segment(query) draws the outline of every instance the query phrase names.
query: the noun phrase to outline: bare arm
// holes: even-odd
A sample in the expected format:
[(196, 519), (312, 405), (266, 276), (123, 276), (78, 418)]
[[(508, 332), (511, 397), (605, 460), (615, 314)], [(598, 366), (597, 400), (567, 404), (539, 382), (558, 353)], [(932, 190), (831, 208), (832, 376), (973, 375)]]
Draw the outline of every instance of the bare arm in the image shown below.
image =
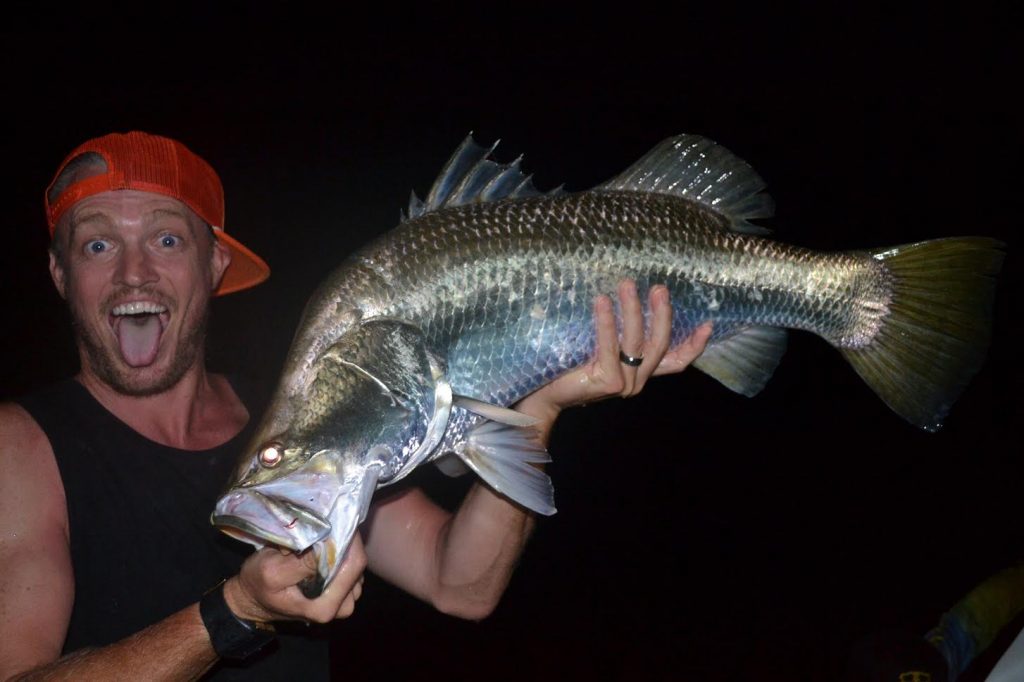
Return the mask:
[(60, 658), (75, 596), (64, 491), (49, 441), (29, 415), (16, 405), (1, 405), (0, 410), (0, 594), (0, 679), (65, 679), (130, 677), (138, 671), (139, 655), (144, 655), (149, 679), (188, 679), (197, 677), (216, 661), (195, 605), (117, 644), (97, 649), (82, 650)]
[[(454, 516), (433, 504), (422, 492), (413, 488), (373, 506), (366, 526), (366, 549), (371, 571), (447, 613), (471, 619), (482, 619), (493, 610), (505, 589), (535, 522), (532, 514), (476, 482)], [(709, 324), (702, 327), (682, 345), (670, 351), (671, 313), (667, 290), (659, 287), (651, 291), (650, 303), (654, 313), (650, 337), (645, 338), (641, 306), (633, 284), (625, 281), (619, 289), (623, 318), (622, 351), (629, 355), (645, 357), (640, 367), (629, 367), (619, 360), (620, 345), (611, 300), (601, 296), (595, 304), (598, 346), (594, 360), (528, 396), (516, 406), (518, 410), (541, 419), (537, 427), (545, 446), (557, 416), (566, 407), (611, 397), (636, 395), (651, 375), (681, 371), (701, 353), (711, 332)]]
[(139, 675), (140, 665), (144, 665), (146, 680), (195, 680), (215, 663), (217, 659), (199, 615), (197, 605), (191, 606), (121, 641), (104, 647), (79, 650), (48, 663), (7, 679), (22, 680), (109, 679), (130, 679)]
[[(62, 679), (131, 679), (137, 677), (140, 665), (145, 665), (145, 679), (150, 680), (196, 680), (219, 660), (199, 613), (198, 604), (192, 604), (179, 612), (120, 641), (103, 647), (78, 650), (48, 663), (32, 667), (33, 657), (18, 657), (19, 652), (29, 652), (34, 646), (29, 630), (24, 630), (23, 642), (4, 642), (4, 678), (20, 681)], [(252, 594), (237, 586), (240, 577), (231, 578), (236, 587), (228, 601), (230, 608), (241, 617), (253, 620), (307, 619), (322, 622), (351, 615), (361, 590), (361, 569), (356, 572), (351, 561), (333, 583), (336, 593), (310, 601), (298, 593), (297, 583), (316, 572), (301, 558), (281, 556), (277, 550), (265, 550), (254, 555), (246, 572), (261, 575), (272, 575), (275, 582), (292, 581), (279, 591), (289, 591), (290, 607), (278, 612), (259, 606), (264, 599), (273, 603), (281, 595)], [(359, 580), (354, 588), (348, 579)], [(46, 660), (45, 656), (34, 657), (35, 661)], [(9, 677), (10, 672), (24, 671)], [(8, 666), (8, 652), (12, 655)]]
[(33, 420), (18, 405), (0, 405), (0, 676), (4, 677), (56, 659), (62, 648), (74, 597), (63, 490), (48, 441)]
[[(196, 603), (118, 642), (103, 647), (84, 649), (61, 656), (75, 594), (64, 490), (49, 441), (29, 415), (16, 405), (0, 405), (0, 679), (38, 680), (53, 679), (130, 679), (138, 676), (139, 666), (144, 663), (147, 680), (196, 680), (218, 660)], [(303, 598), (295, 585), (314, 572), (306, 557), (285, 556), (274, 550), (259, 551), (244, 563), (240, 575), (231, 579), (225, 587), (227, 603), (238, 616), (252, 620), (302, 619), (322, 621), (351, 614), (361, 586), (361, 548), (357, 546), (329, 593), (313, 601)]]

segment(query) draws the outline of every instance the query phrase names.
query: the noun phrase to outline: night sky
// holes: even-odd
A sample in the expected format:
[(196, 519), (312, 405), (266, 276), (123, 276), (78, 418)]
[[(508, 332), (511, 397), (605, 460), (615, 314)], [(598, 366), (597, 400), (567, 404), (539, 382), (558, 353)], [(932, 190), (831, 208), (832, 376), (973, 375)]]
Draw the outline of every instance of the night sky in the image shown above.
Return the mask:
[[(395, 225), (412, 189), (423, 196), (450, 153), (470, 131), (483, 144), (500, 138), (499, 161), (522, 155), (539, 188), (587, 189), (617, 174), (662, 139), (685, 131), (709, 136), (749, 162), (766, 179), (778, 212), (767, 224), (781, 241), (823, 250), (877, 247), (964, 234), (992, 235), (1009, 245), (994, 310), (994, 336), (988, 359), (937, 435), (920, 432), (887, 409), (826, 342), (797, 332), (771, 383), (753, 400), (733, 394), (697, 371), (654, 381), (639, 398), (601, 403), (564, 414), (551, 443), (558, 515), (541, 521), (501, 606), (479, 625), (443, 616), (381, 582), (370, 580), (354, 617), (336, 626), (337, 679), (372, 679), (387, 671), (412, 679), (559, 679), (571, 674), (606, 679), (836, 679), (857, 639), (887, 628), (923, 633), (972, 586), (1022, 557), (1024, 538), (1020, 516), (1022, 463), (1010, 425), (1021, 418), (1018, 320), (1021, 122), (1009, 93), (1020, 88), (1019, 18), (997, 7), (960, 15), (694, 13), (637, 20), (610, 14), (492, 16), (488, 21), (391, 19), (317, 33), (257, 31), (252, 8), (213, 22), (210, 33), (154, 36), (139, 23), (117, 40), (52, 33), (3, 36), (5, 247), (2, 251), (4, 330), (0, 336), (0, 399), (76, 372), (77, 362), (63, 305), (48, 279), (42, 193), (59, 161), (85, 138), (134, 128), (178, 138), (219, 170), (227, 195), (227, 230), (270, 262), (272, 277), (264, 286), (215, 301), (208, 355), (215, 370), (249, 374), (264, 391), (272, 386), (304, 303), (318, 282), (352, 250)], [(424, 470), (420, 480), (449, 504), (466, 484)]]

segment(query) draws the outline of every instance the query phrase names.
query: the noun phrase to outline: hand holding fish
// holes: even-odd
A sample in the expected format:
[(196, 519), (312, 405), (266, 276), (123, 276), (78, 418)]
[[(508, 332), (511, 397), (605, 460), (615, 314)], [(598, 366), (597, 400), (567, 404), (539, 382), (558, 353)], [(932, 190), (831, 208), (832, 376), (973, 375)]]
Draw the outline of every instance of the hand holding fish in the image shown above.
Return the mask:
[[(701, 354), (711, 333), (711, 323), (699, 327), (680, 344), (670, 350), (672, 323), (672, 308), (667, 288), (658, 285), (650, 289), (648, 299), (651, 321), (649, 333), (645, 335), (643, 310), (635, 282), (625, 279), (618, 288), (622, 333), (620, 342), (612, 300), (607, 296), (598, 296), (594, 304), (596, 347), (594, 355), (590, 361), (526, 397), (516, 405), (516, 410), (542, 420), (534, 426), (545, 443), (556, 418), (563, 409), (617, 396), (632, 397), (641, 392), (649, 377), (680, 372)], [(637, 367), (624, 362), (620, 354), (643, 360)]]
[(225, 599), (231, 609), (239, 618), (261, 622), (288, 620), (299, 620), (325, 623), (338, 618), (347, 618), (353, 614), (356, 602), (362, 594), (363, 573), (368, 561), (358, 532), (354, 537), (337, 575), (318, 598), (310, 599), (303, 595), (300, 585), (316, 576), (317, 569), (313, 551), (298, 555), (286, 550), (268, 547), (257, 551), (246, 560), (237, 576), (227, 580), (224, 589)]

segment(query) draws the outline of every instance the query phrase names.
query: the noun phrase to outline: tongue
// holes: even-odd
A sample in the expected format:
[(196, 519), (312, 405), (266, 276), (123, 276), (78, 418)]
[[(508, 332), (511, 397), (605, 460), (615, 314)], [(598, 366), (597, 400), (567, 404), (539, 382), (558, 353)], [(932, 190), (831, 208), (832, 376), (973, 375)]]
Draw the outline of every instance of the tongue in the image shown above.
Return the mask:
[(158, 314), (146, 314), (145, 315), (129, 316), (122, 317), (117, 326), (117, 334), (123, 359), (129, 365), (135, 367), (150, 365), (155, 359), (158, 350), (161, 333), (161, 327)]

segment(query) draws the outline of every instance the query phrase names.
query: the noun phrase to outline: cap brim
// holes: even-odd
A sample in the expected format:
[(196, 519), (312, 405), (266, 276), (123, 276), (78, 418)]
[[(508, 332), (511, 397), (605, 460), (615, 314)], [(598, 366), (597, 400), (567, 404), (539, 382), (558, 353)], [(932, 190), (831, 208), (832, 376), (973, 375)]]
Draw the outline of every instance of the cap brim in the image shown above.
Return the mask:
[(243, 290), (258, 285), (267, 279), (271, 273), (268, 266), (260, 257), (222, 230), (214, 230), (218, 240), (230, 249), (232, 258), (231, 262), (224, 274), (220, 284), (214, 293), (219, 296)]

